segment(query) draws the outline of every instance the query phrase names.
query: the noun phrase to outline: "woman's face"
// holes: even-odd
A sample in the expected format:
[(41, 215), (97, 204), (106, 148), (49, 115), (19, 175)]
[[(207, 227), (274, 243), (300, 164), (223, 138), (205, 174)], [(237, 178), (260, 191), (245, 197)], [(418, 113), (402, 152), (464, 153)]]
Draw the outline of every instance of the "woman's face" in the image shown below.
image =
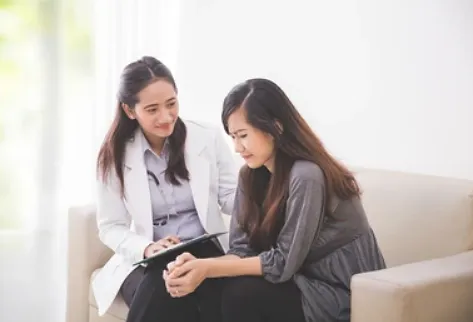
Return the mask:
[(256, 128), (249, 124), (246, 117), (246, 113), (243, 108), (238, 108), (235, 112), (230, 115), (228, 119), (228, 129), (234, 144), (235, 150), (245, 161), (248, 166), (254, 169), (265, 165), (272, 173), (274, 165), (274, 153), (275, 149), (274, 144), (274, 140), (272, 136)]
[(133, 109), (124, 108), (127, 115), (132, 119), (136, 119), (144, 133), (148, 137), (155, 137), (164, 138), (168, 137), (173, 133), (174, 127), (178, 117), (179, 108), (177, 94), (172, 84), (164, 80), (159, 80), (150, 84), (137, 94), (138, 102)]

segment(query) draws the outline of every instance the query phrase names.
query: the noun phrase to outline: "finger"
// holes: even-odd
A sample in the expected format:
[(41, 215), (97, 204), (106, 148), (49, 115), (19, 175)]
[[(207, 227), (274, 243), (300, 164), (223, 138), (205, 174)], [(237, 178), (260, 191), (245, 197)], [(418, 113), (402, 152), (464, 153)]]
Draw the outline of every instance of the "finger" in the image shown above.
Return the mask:
[(169, 294), (175, 294), (179, 292), (179, 290), (178, 292), (179, 287), (175, 287), (169, 286), (167, 283), (166, 288)]
[(170, 297), (174, 297), (173, 295), (177, 293), (174, 288), (172, 288), (166, 285), (166, 291), (172, 296)]
[(190, 292), (184, 291), (179, 291), (178, 296), (179, 297), (184, 297), (190, 294)]
[(168, 278), (167, 280), (167, 284), (170, 289), (174, 289), (178, 290), (188, 284), (188, 279), (184, 276), (185, 277), (173, 278)]
[(183, 297), (189, 294), (189, 292), (184, 289), (186, 288), (176, 287), (174, 288), (170, 288), (169, 291), (169, 295), (170, 293), (171, 297), (176, 298)]
[(181, 298), (186, 296), (189, 295), (190, 292), (183, 291), (179, 291), (175, 293), (171, 296), (174, 298)]
[[(164, 280), (165, 286), (168, 291), (169, 292), (171, 288), (170, 284), (169, 286), (169, 282), (170, 280), (168, 276), (167, 276)], [(164, 278), (164, 274), (165, 275), (163, 272), (163, 278)]]
[(166, 289), (168, 293), (172, 295), (173, 294), (177, 293), (180, 287), (181, 286), (171, 286), (169, 282), (169, 279), (166, 279), (165, 284)]
[(161, 245), (165, 248), (167, 248), (173, 245), (174, 245), (174, 243), (170, 241), (166, 240), (161, 240)]
[(153, 245), (152, 249), (152, 253), (156, 253), (164, 249), (164, 247), (162, 245), (156, 244), (154, 245)]
[(174, 266), (181, 266), (187, 262), (193, 260), (195, 260), (195, 257), (192, 255), (188, 253), (184, 253), (178, 256), (177, 256), (174, 262)]
[(172, 287), (167, 284), (169, 283), (166, 283), (165, 288), (166, 286), (166, 291), (173, 297), (174, 294), (178, 293), (177, 291), (177, 287)]
[(185, 286), (183, 287), (178, 287), (177, 290), (177, 297), (183, 297), (188, 295), (192, 292), (190, 288), (191, 287)]
[(193, 270), (194, 268), (194, 264), (193, 266), (192, 262), (187, 262), (183, 264), (174, 268), (173, 272), (170, 272), (170, 278), (176, 278), (181, 277), (187, 274)]
[(158, 240), (160, 241), (155, 242), (153, 246), (154, 248), (159, 249), (157, 248), (162, 249), (164, 245), (165, 244), (161, 241), (163, 240)]
[(175, 259), (174, 264), (176, 266), (181, 266), (187, 262), (186, 260), (185, 260), (181, 257), (176, 257), (176, 261)]
[(174, 244), (176, 244), (180, 242), (180, 240), (177, 236), (171, 235), (173, 236), (167, 236), (165, 239)]
[(195, 259), (195, 257), (191, 254), (187, 252), (185, 252), (178, 256), (177, 256), (176, 260), (176, 264), (179, 265), (180, 265), (185, 262)]
[(167, 270), (163, 270), (163, 279), (166, 281), (168, 278), (169, 274)]
[(171, 263), (170, 261), (167, 265), (167, 269), (170, 274), (174, 269), (176, 266), (175, 262), (173, 260)]

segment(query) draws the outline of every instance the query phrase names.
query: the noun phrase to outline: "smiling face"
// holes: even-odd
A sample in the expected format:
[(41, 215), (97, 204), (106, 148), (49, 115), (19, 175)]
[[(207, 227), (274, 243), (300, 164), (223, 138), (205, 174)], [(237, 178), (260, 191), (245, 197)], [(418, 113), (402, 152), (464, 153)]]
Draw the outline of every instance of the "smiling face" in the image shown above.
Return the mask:
[(123, 107), (126, 113), (131, 119), (136, 119), (148, 140), (153, 142), (157, 139), (163, 139), (170, 136), (173, 132), (178, 116), (179, 109), (177, 97), (177, 94), (172, 84), (164, 80), (157, 80), (147, 86), (137, 94), (138, 101), (133, 108)]
[(236, 152), (240, 154), (248, 166), (254, 169), (265, 165), (272, 173), (274, 165), (274, 155), (275, 149), (274, 144), (274, 140), (272, 136), (254, 127), (248, 123), (245, 110), (240, 107), (231, 114), (228, 119), (228, 129), (233, 141)]

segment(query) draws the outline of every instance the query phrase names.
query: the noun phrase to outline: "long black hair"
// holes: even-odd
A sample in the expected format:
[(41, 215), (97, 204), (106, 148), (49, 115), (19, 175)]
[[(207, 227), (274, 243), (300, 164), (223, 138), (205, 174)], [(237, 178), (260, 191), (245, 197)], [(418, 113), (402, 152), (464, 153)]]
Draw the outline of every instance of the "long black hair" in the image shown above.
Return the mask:
[[(224, 100), (221, 118), (226, 132), (229, 133), (228, 122), (230, 115), (240, 108), (244, 110), (248, 123), (263, 132), (269, 134), (274, 138), (275, 146), (275, 157), (274, 170), (272, 174), (264, 167), (254, 169), (244, 166), (240, 172), (240, 182), (243, 192), (243, 199), (242, 212), (239, 216), (238, 221), (249, 235), (252, 247), (260, 250), (267, 249), (273, 245), (280, 230), (286, 202), (288, 197), (290, 172), (295, 161), (300, 160), (310, 161), (318, 165), (324, 173), (327, 205), (334, 194), (342, 199), (352, 198), (360, 195), (360, 189), (352, 173), (329, 154), (321, 142), (279, 86), (267, 79), (250, 79), (234, 87)], [(329, 215), (330, 207), (325, 207)]]
[[(139, 60), (128, 64), (121, 73), (120, 80), (115, 117), (106, 135), (103, 143), (99, 151), (97, 162), (97, 174), (102, 180), (106, 180), (112, 170), (115, 171), (120, 183), (122, 196), (124, 196), (124, 187), (123, 166), (126, 143), (132, 138), (139, 125), (137, 121), (128, 117), (123, 109), (124, 104), (133, 109), (138, 102), (138, 93), (150, 84), (159, 80), (163, 80), (171, 84), (177, 94), (177, 88), (171, 72), (163, 63), (153, 57), (145, 56)], [(169, 159), (168, 166), (165, 173), (167, 181), (175, 185), (180, 184), (177, 178), (185, 180), (189, 180), (189, 173), (185, 164), (184, 149), (187, 131), (184, 122), (178, 118), (173, 132), (169, 138)]]

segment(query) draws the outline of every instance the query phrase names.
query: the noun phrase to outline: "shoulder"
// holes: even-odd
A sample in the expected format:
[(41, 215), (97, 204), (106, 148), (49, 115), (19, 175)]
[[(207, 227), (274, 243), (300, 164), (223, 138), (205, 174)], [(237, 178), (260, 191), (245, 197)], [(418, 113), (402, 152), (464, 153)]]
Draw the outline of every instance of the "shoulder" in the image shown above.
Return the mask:
[(324, 173), (320, 167), (315, 163), (309, 161), (301, 160), (297, 160), (294, 164), (291, 170), (290, 175), (290, 179), (291, 183), (309, 182), (318, 183), (323, 185), (325, 181)]
[(191, 132), (197, 132), (206, 133), (210, 135), (215, 135), (219, 130), (218, 126), (215, 125), (207, 122), (196, 121), (192, 120), (183, 120), (184, 124), (185, 124), (188, 131)]
[(187, 132), (187, 139), (192, 140), (198, 140), (201, 145), (203, 143), (215, 145), (223, 136), (223, 130), (217, 125), (211, 123), (191, 120), (182, 120), (186, 126)]
[(137, 128), (129, 138), (125, 140), (123, 165), (127, 165), (129, 166), (134, 162), (142, 155), (144, 151), (143, 144), (146, 139), (145, 138), (140, 128)]

